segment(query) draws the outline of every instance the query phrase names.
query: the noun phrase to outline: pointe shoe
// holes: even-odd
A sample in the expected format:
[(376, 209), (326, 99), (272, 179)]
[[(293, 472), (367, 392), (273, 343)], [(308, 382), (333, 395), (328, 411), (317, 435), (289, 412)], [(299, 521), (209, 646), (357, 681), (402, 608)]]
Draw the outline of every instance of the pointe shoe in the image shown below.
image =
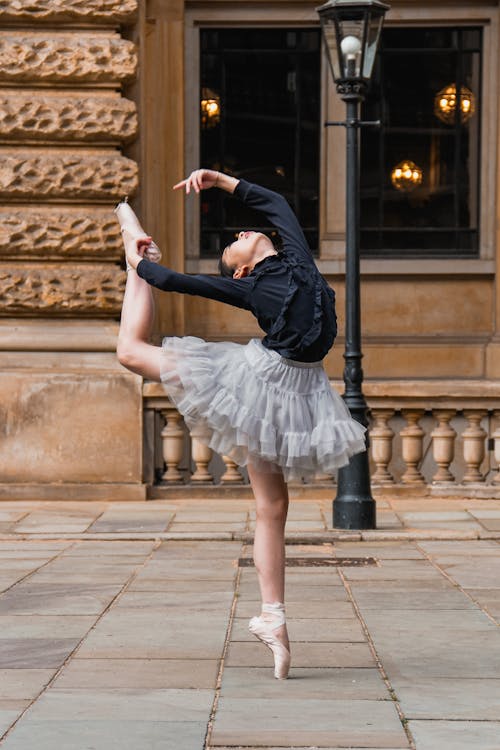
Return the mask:
[[(135, 236), (138, 235), (147, 235), (140, 223), (136, 215), (128, 203), (126, 199), (118, 203), (114, 210), (120, 224), (122, 233), (124, 230)], [(153, 262), (159, 263), (161, 259), (161, 252), (156, 244), (153, 240), (144, 254), (145, 258)], [(127, 261), (127, 271), (131, 268)]]
[(289, 673), (291, 658), (290, 652), (276, 636), (273, 631), (285, 624), (285, 612), (283, 603), (276, 603), (274, 604), (263, 604), (262, 609), (263, 613), (269, 613), (275, 615), (275, 620), (270, 622), (262, 618), (262, 616), (254, 617), (250, 620), (248, 627), (250, 631), (272, 651), (274, 660), (274, 676), (278, 679), (286, 679)]

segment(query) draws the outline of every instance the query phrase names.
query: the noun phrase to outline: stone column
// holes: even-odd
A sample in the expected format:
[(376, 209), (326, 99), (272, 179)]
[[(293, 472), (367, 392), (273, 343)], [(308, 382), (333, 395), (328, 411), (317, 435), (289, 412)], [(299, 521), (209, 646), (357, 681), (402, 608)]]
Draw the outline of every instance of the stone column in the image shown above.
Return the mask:
[(7, 469), (1, 473), (0, 498), (22, 496), (137, 499), (145, 496), (141, 473), (142, 414), (141, 379), (125, 371), (115, 360), (116, 331), (125, 282), (120, 235), (112, 208), (123, 195), (133, 196), (138, 186), (138, 165), (122, 152), (136, 137), (138, 125), (135, 104), (124, 95), (124, 88), (136, 78), (137, 47), (124, 37), (124, 29), (137, 21), (137, 0), (38, 0), (34, 3), (5, 0), (1, 6), (0, 69), (0, 403), (10, 427), (3, 449)]

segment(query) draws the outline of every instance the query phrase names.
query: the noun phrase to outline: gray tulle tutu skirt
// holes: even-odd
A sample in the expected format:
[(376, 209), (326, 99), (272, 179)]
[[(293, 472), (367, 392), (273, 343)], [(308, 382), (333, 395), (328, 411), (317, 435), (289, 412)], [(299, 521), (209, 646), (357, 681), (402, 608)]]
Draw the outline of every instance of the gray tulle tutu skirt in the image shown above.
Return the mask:
[(284, 358), (276, 352), (266, 349), (257, 338), (244, 345), (228, 342), (207, 342), (197, 337), (166, 337), (162, 343), (161, 380), (169, 397), (183, 416), (188, 429), (196, 431), (196, 436), (219, 454), (228, 456), (240, 466), (250, 463), (271, 471), (281, 468), (286, 480), (310, 479), (317, 473), (334, 474), (338, 468), (347, 464), (351, 456), (365, 450), (365, 428), (353, 419), (340, 396), (332, 389), (322, 363), (302, 363)]

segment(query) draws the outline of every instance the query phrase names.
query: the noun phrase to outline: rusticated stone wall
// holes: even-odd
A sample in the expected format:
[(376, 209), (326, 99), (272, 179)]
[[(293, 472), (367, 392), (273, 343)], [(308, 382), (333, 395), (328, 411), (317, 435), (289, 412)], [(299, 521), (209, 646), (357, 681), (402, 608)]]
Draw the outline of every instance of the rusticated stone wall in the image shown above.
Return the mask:
[(123, 36), (123, 28), (136, 22), (137, 0), (0, 0), (0, 240), (0, 316), (33, 316), (116, 317), (121, 305), (125, 276), (121, 266), (122, 250), (120, 236), (112, 211), (114, 204), (125, 195), (132, 196), (137, 189), (138, 169), (135, 162), (121, 154), (121, 147), (133, 141), (138, 133), (136, 105), (125, 97), (122, 89), (135, 78), (138, 54), (134, 44)]

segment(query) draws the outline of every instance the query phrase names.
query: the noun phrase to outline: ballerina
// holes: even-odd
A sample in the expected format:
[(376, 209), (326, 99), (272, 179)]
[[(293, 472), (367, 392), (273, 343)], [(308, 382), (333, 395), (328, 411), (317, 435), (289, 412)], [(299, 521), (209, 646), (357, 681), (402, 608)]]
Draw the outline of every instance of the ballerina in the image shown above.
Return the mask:
[[(119, 362), (132, 371), (162, 384), (191, 431), (214, 450), (247, 468), (256, 504), (256, 522), (253, 552), (262, 600), (262, 613), (250, 620), (249, 630), (273, 652), (276, 679), (287, 678), (291, 659), (285, 612), (285, 525), (288, 507), (288, 480), (312, 477), (319, 472), (333, 474), (355, 454), (365, 450), (365, 428), (352, 418), (342, 399), (331, 387), (322, 361), (332, 346), (337, 332), (334, 293), (318, 270), (297, 219), (286, 200), (277, 193), (217, 171), (199, 168), (173, 187), (187, 194), (213, 188), (222, 189), (261, 213), (280, 231), (284, 249), (278, 252), (268, 236), (260, 232), (245, 229), (223, 250), (219, 263), (221, 277), (182, 274), (158, 264), (159, 250), (146, 234), (128, 204), (120, 203), (116, 210), (122, 229), (128, 270), (117, 349)], [(251, 311), (266, 334), (262, 340), (255, 338), (245, 345), (228, 342), (208, 342), (193, 336), (163, 338), (162, 347), (150, 344), (154, 310), (151, 286), (166, 291), (197, 295)]]

